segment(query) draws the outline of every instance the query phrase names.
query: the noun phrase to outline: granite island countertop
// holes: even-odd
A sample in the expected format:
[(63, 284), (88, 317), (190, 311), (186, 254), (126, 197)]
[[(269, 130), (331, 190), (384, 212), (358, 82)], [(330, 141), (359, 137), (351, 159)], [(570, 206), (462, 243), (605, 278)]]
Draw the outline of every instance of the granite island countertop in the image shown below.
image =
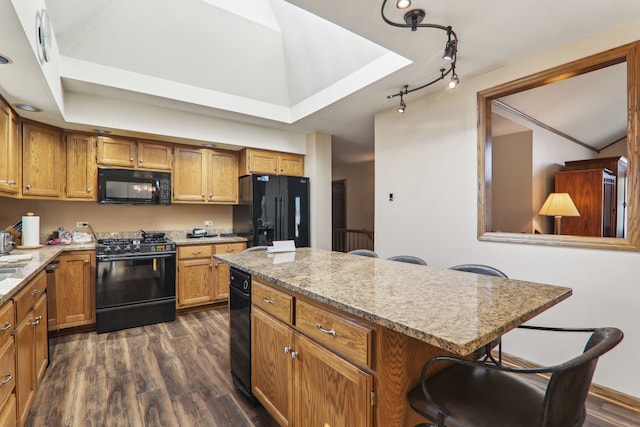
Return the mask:
[(309, 248), (298, 248), (296, 252), (275, 254), (260, 252), (214, 255), (217, 259), (248, 272), (256, 277), (271, 281), (284, 288), (359, 317), (459, 355), (466, 355), (570, 296), (573, 292), (570, 288), (481, 275), (435, 267), (417, 265)]

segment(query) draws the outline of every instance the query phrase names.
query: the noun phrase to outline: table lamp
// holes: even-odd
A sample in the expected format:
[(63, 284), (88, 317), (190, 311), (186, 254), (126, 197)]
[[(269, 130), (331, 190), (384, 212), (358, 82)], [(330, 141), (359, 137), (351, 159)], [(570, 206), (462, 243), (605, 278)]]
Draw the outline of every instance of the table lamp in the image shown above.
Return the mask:
[(540, 215), (550, 216), (554, 216), (555, 219), (554, 224), (554, 234), (561, 234), (561, 220), (563, 216), (581, 216), (573, 201), (568, 193), (550, 193), (539, 212)]

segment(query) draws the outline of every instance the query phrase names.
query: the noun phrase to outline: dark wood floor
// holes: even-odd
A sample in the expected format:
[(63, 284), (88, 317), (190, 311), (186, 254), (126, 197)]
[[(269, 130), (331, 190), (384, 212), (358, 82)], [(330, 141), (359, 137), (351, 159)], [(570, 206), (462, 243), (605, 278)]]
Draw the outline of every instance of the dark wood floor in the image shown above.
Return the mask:
[(176, 321), (99, 335), (94, 332), (63, 336), (50, 340), (51, 362), (38, 392), (26, 426), (79, 426), (147, 426), (151, 427), (222, 426), (234, 427), (249, 426), (273, 427), (278, 426), (262, 407), (253, 408), (235, 388), (230, 377), (228, 350), (228, 309), (223, 309), (180, 316)]
[[(27, 425), (35, 427), (80, 426), (131, 426), (168, 427), (179, 426), (236, 427), (249, 426), (276, 427), (275, 423), (261, 406), (253, 407), (235, 390), (229, 372), (228, 345), (228, 309), (222, 309), (180, 316), (176, 321), (105, 334), (83, 333), (59, 337), (51, 340), (51, 363), (39, 389)], [(586, 427), (627, 427), (640, 426), (640, 414), (596, 398), (589, 397)]]

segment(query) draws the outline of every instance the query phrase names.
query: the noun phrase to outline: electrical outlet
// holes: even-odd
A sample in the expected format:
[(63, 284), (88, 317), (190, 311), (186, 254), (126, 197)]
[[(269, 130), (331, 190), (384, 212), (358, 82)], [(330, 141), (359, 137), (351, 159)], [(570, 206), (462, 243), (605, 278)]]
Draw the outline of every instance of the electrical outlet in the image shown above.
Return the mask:
[(213, 221), (211, 220), (205, 220), (204, 223), (205, 227), (211, 227), (213, 225)]
[(84, 228), (88, 227), (88, 222), (82, 221), (77, 221), (76, 224), (76, 228)]

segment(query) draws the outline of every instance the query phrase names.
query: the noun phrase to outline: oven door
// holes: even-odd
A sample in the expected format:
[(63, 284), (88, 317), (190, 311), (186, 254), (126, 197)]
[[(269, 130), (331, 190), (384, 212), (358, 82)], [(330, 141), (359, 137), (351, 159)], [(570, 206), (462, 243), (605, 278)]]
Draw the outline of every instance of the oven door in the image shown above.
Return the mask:
[(175, 253), (119, 257), (97, 257), (96, 299), (96, 329), (98, 333), (111, 331), (166, 321), (175, 320), (175, 305), (176, 299), (175, 276), (176, 268)]

